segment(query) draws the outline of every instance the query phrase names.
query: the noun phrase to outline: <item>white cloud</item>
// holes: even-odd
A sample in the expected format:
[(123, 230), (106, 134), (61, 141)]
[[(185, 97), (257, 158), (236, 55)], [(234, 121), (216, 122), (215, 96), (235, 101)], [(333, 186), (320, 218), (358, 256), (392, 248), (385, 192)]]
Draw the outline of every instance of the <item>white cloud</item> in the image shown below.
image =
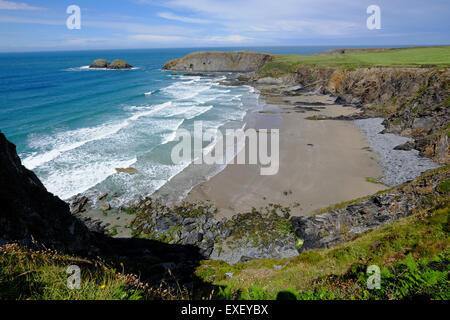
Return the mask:
[(164, 18), (169, 20), (173, 20), (187, 23), (202, 24), (207, 24), (211, 23), (211, 21), (203, 19), (192, 18), (180, 16), (174, 14), (170, 12), (161, 12), (157, 14), (159, 17)]
[(21, 3), (9, 1), (0, 0), (0, 10), (42, 10), (43, 8), (32, 6), (29, 5), (25, 3)]
[(171, 25), (164, 25), (146, 24), (140, 23), (118, 22), (96, 21), (84, 21), (83, 24), (84, 26), (100, 28), (109, 29), (115, 29), (135, 34), (147, 34), (168, 35), (189, 34), (191, 35), (196, 33), (196, 30), (184, 27)]
[(229, 0), (225, 1), (221, 0), (168, 0), (164, 5), (175, 10), (183, 9), (195, 13), (200, 17), (207, 16), (216, 23), (225, 27), (228, 33), (238, 32), (253, 37), (259, 38), (264, 35), (265, 40), (267, 36), (280, 37), (288, 36), (284, 32), (290, 33), (290, 37), (322, 35), (330, 36), (353, 33), (355, 27), (360, 26), (360, 21), (365, 21), (365, 7), (358, 0), (347, 0), (337, 11), (345, 10), (346, 14), (336, 15), (336, 1), (330, 0), (275, 0)]

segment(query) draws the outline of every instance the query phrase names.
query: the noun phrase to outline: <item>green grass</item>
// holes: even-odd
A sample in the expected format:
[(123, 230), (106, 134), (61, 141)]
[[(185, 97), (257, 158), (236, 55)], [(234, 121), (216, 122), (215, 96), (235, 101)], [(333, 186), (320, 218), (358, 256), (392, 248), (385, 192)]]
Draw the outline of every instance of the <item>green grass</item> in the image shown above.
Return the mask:
[(277, 76), (293, 72), (300, 65), (307, 65), (325, 67), (337, 67), (350, 70), (362, 67), (395, 66), (393, 67), (419, 67), (423, 65), (431, 64), (441, 67), (446, 67), (450, 66), (450, 46), (444, 46), (442, 47), (416, 48), (392, 50), (383, 52), (353, 53), (319, 56), (290, 54), (292, 55), (276, 55), (274, 60), (264, 65), (258, 72), (261, 76)]
[[(119, 273), (115, 270), (107, 267), (100, 262), (64, 255), (51, 251), (35, 251), (24, 248), (16, 244), (10, 244), (0, 247), (0, 300), (109, 300), (135, 300), (142, 299), (144, 292), (130, 284), (137, 279)], [(71, 265), (78, 265), (81, 270), (81, 289), (68, 289), (67, 280), (70, 275), (66, 273), (67, 267)]]
[(369, 177), (367, 177), (366, 180), (368, 182), (376, 184), (383, 184), (381, 181), (375, 178)]

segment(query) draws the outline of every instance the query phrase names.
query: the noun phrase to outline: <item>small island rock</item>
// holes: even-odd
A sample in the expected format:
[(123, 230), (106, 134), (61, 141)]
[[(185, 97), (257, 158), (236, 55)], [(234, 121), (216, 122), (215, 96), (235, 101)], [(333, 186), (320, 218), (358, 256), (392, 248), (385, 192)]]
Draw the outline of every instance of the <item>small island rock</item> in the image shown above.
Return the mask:
[(104, 59), (97, 59), (93, 61), (93, 62), (89, 67), (89, 68), (102, 69), (110, 69), (117, 70), (126, 69), (130, 69), (133, 67), (123, 60), (119, 59), (116, 59), (111, 63)]
[(93, 61), (93, 62), (90, 66), (90, 68), (108, 68), (110, 64), (107, 60), (103, 59), (97, 59)]
[(130, 69), (133, 67), (127, 63), (123, 60), (117, 59), (115, 59), (108, 67), (108, 69)]

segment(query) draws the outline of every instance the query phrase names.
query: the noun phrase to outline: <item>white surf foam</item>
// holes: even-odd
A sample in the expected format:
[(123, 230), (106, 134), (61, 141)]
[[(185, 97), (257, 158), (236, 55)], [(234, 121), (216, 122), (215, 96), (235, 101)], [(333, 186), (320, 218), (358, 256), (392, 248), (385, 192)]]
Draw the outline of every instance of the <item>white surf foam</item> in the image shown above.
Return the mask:
[(62, 154), (80, 147), (90, 142), (104, 139), (110, 137), (129, 125), (131, 121), (135, 121), (142, 117), (148, 116), (173, 104), (171, 101), (151, 107), (147, 110), (136, 113), (127, 119), (118, 123), (112, 124), (111, 123), (105, 124), (95, 127), (87, 128), (83, 128), (58, 134), (55, 139), (49, 139), (52, 146), (56, 146), (50, 151), (39, 154), (33, 154), (25, 158), (23, 161), (24, 166), (31, 170), (32, 170), (48, 162), (53, 160)]
[(53, 169), (50, 175), (42, 181), (49, 191), (57, 195), (63, 199), (67, 199), (77, 194), (85, 191), (103, 181), (111, 175), (116, 173), (116, 168), (127, 168), (133, 165), (137, 161), (136, 157), (131, 159), (123, 160), (108, 160), (99, 162), (87, 163), (80, 163), (77, 165), (73, 165), (69, 168), (57, 169)]

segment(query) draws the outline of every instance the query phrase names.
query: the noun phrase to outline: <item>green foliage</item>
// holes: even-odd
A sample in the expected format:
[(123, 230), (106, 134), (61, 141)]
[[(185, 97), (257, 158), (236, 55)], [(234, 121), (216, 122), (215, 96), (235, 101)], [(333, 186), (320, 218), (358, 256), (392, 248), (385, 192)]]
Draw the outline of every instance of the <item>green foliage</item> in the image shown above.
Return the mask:
[(447, 96), (444, 101), (444, 107), (449, 107), (450, 105), (450, 96)]
[(244, 290), (241, 294), (240, 299), (245, 300), (268, 300), (270, 296), (270, 294), (265, 290), (259, 287), (251, 287), (249, 288)]
[(382, 182), (375, 178), (369, 177), (367, 177), (366, 180), (368, 182), (376, 184), (383, 184)]
[[(130, 285), (130, 278), (117, 272), (113, 269), (107, 267), (98, 262), (59, 254), (52, 251), (33, 251), (14, 244), (0, 247), (0, 299), (13, 300), (22, 300), (26, 299), (39, 300), (105, 300), (138, 300), (143, 298), (143, 291)], [(69, 265), (78, 265), (81, 270), (81, 288), (70, 290), (66, 283), (69, 276), (65, 271)]]
[(380, 289), (376, 289), (370, 290), (366, 288), (367, 280), (368, 276), (365, 272), (366, 266), (361, 270), (350, 270), (346, 277), (353, 279), (357, 279), (359, 286), (359, 290), (357, 294), (354, 298), (360, 298), (365, 297), (371, 299), (438, 299), (448, 300), (450, 297), (449, 282), (450, 262), (450, 256), (448, 251), (444, 251), (439, 255), (430, 260), (425, 258), (419, 260), (415, 260), (412, 254), (408, 254), (404, 260), (400, 261), (389, 268), (383, 268), (381, 275), (381, 284)]
[(437, 190), (442, 193), (449, 193), (450, 191), (450, 179), (447, 179), (443, 181), (438, 185)]

